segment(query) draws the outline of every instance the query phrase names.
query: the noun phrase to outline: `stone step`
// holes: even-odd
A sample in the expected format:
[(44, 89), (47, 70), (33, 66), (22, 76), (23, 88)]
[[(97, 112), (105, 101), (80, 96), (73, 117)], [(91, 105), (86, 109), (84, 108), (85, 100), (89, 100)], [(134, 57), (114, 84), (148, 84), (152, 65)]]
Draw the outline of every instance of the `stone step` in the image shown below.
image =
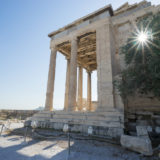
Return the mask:
[(86, 111), (66, 111), (62, 110), (52, 111), (44, 111), (44, 110), (37, 112), (40, 113), (45, 113), (60, 114), (92, 114), (97, 113), (112, 112), (118, 112), (116, 113), (120, 112), (124, 112), (123, 111), (117, 108), (113, 108), (113, 109), (104, 110), (103, 112), (99, 111), (91, 111), (93, 112), (89, 111), (90, 112)]
[(90, 120), (74, 119), (52, 119), (46, 118), (36, 117), (32, 117), (32, 120), (34, 120), (42, 122), (48, 122), (61, 123), (65, 123), (63, 124), (70, 122), (73, 124), (79, 124), (90, 125), (99, 126), (114, 127), (122, 127), (122, 128), (124, 127), (122, 122), (121, 124), (118, 120), (117, 122), (113, 121), (108, 121), (102, 120), (104, 121)]
[(74, 115), (76, 114), (68, 115), (60, 115), (54, 114), (56, 115), (48, 114), (43, 114), (39, 113), (41, 114), (35, 114), (34, 117), (39, 117), (54, 118), (68, 118), (69, 117), (74, 118), (81, 117), (79, 118), (84, 118), (85, 119), (90, 118), (95, 119), (93, 118), (104, 119), (109, 117), (113, 117), (118, 118), (116, 117), (120, 118), (118, 117), (123, 117), (125, 116), (121, 114), (117, 114), (105, 115), (99, 115), (95, 114), (91, 115), (78, 115), (80, 114), (76, 115), (78, 114)]
[(51, 113), (46, 112), (48, 113), (44, 112), (40, 112), (36, 114), (33, 115), (35, 116), (50, 117), (58, 116), (62, 116), (64, 117), (69, 115), (72, 116), (96, 116), (103, 117), (114, 116), (118, 116), (116, 117), (120, 116), (124, 116), (124, 114), (119, 112), (105, 112), (101, 113), (91, 112), (82, 112), (84, 113), (78, 112), (66, 112), (68, 113), (64, 112), (61, 112), (57, 113), (59, 112), (54, 113), (50, 112)]
[(106, 120), (104, 121), (124, 121), (124, 118), (123, 117), (113, 116), (104, 117), (94, 116), (75, 116), (71, 115), (73, 116), (68, 115), (67, 117), (67, 115), (63, 116), (56, 115), (55, 117), (55, 114), (52, 118), (40, 116), (34, 116), (38, 118), (38, 117), (42, 118), (46, 118), (51, 120), (54, 119), (61, 119), (59, 120), (64, 119), (72, 119), (87, 120), (91, 120), (102, 121)]

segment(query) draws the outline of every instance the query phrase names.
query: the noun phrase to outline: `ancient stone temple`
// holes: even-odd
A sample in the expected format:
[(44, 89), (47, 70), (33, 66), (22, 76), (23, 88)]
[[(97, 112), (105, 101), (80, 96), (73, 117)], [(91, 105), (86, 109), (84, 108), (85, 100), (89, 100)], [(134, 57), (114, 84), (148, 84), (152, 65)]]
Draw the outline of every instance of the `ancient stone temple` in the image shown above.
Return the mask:
[[(71, 130), (75, 132), (87, 133), (89, 127), (93, 127), (93, 134), (114, 137), (118, 137), (124, 133), (124, 111), (126, 110), (118, 92), (114, 87), (113, 82), (124, 67), (124, 61), (122, 55), (119, 54), (120, 47), (125, 43), (130, 33), (134, 28), (138, 19), (148, 14), (158, 12), (160, 8), (159, 6), (151, 6), (150, 2), (144, 1), (138, 4), (130, 5), (126, 3), (115, 11), (110, 4), (86, 16), (81, 18), (62, 28), (49, 34), (50, 40), (51, 38), (50, 45), (51, 52), (47, 88), (45, 107), (45, 110), (40, 112), (32, 117), (33, 120), (37, 120), (40, 125), (56, 129), (63, 129), (63, 126), (67, 123), (72, 123), (72, 127)], [(54, 111), (53, 100), (54, 87), (56, 64), (56, 57), (58, 51), (66, 57), (67, 64), (65, 90), (65, 96), (64, 111)], [(91, 97), (92, 90), (91, 83), (92, 72), (96, 70), (97, 72), (97, 82), (98, 98), (97, 102), (93, 103)], [(87, 95), (86, 104), (84, 110), (83, 91), (83, 70), (86, 70), (88, 75), (87, 84)], [(132, 99), (129, 106), (131, 110), (136, 112), (136, 107), (138, 108), (136, 101)], [(147, 102), (147, 105), (152, 104), (152, 109), (153, 107), (160, 104), (156, 99), (153, 104), (151, 100)], [(144, 106), (143, 104), (138, 103), (140, 106)], [(76, 72), (78, 67), (78, 73)], [(78, 85), (77, 82), (77, 77), (78, 79)]]

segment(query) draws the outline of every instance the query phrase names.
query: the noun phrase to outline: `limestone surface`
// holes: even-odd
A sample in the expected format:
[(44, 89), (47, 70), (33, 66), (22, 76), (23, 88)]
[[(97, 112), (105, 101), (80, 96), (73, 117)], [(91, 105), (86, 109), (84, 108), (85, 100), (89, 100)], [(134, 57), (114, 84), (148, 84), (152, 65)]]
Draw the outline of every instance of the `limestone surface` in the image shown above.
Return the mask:
[(142, 154), (147, 156), (151, 156), (153, 154), (152, 145), (150, 139), (146, 138), (137, 137), (133, 136), (123, 135), (121, 137), (120, 143), (121, 141), (121, 145), (125, 148), (129, 149), (133, 151), (135, 151)]

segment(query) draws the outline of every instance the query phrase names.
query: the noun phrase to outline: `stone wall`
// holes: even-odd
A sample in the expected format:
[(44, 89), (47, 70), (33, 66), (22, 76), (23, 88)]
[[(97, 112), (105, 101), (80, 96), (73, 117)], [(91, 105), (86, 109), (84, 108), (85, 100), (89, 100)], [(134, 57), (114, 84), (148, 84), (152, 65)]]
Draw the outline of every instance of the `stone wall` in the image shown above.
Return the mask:
[(150, 128), (150, 130), (155, 131), (158, 126), (160, 126), (160, 100), (146, 96), (140, 95), (142, 96), (138, 96), (130, 98), (129, 98), (127, 107), (126, 105), (125, 108), (125, 120), (127, 124), (127, 127), (126, 125), (127, 130), (132, 131), (130, 132), (135, 132), (136, 130), (136, 126), (138, 125), (142, 125)]
[(17, 119), (24, 120), (28, 117), (32, 117), (32, 116), (39, 111), (35, 110), (0, 110), (0, 120), (13, 119)]
[[(147, 126), (150, 130), (155, 131), (156, 127), (160, 126), (160, 100), (156, 99), (149, 95), (145, 96), (141, 95), (137, 95), (134, 97), (130, 97), (128, 100), (128, 105), (124, 107), (125, 115), (126, 128), (129, 132), (134, 134), (136, 131), (136, 125), (140, 125)], [(132, 9), (117, 16), (112, 17), (112, 23), (114, 24), (114, 28), (115, 32), (117, 50), (116, 55), (116, 65), (114, 65), (116, 71), (114, 72), (118, 75), (122, 70), (126, 68), (124, 61), (124, 56), (119, 54), (121, 46), (123, 46), (126, 42), (138, 19), (151, 13), (155, 14), (156, 12), (160, 12), (160, 6), (150, 6), (150, 3), (146, 3), (146, 4), (134, 9)], [(118, 100), (115, 101), (118, 102)]]

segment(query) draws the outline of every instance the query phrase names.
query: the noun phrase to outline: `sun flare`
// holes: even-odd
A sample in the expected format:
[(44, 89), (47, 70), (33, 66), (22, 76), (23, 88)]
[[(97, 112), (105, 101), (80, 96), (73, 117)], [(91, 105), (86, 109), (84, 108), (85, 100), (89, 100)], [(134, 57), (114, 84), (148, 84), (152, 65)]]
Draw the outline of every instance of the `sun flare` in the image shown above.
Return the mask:
[(147, 41), (148, 37), (147, 33), (146, 33), (142, 31), (141, 31), (138, 36), (137, 39), (140, 43), (145, 43)]

